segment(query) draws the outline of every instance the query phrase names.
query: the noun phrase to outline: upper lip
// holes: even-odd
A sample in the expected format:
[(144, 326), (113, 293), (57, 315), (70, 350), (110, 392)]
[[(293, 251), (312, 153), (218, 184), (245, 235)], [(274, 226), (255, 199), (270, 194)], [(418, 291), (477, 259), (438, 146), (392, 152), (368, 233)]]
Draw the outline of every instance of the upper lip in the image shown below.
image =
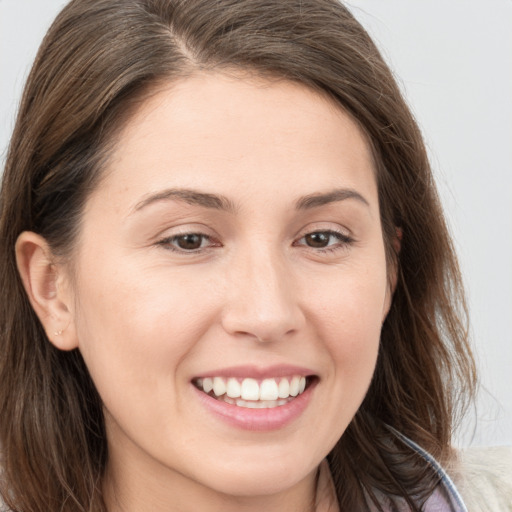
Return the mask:
[(223, 377), (227, 378), (231, 377), (240, 378), (246, 378), (261, 379), (277, 377), (286, 377), (295, 375), (304, 376), (316, 375), (314, 371), (308, 368), (292, 365), (280, 365), (261, 367), (253, 365), (241, 365), (217, 369), (213, 370), (209, 370), (198, 375), (193, 379), (211, 377)]

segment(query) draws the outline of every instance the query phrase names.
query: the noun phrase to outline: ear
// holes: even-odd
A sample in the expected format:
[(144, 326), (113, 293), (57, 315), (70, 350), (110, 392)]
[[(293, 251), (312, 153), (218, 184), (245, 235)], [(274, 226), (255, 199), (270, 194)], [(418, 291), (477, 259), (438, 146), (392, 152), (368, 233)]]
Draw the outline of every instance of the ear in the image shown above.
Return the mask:
[(398, 274), (399, 256), (403, 234), (403, 230), (397, 226), (395, 229), (395, 235), (392, 240), (392, 245), (394, 254), (393, 259), (388, 266), (388, 286), (386, 294), (386, 300), (382, 322), (384, 322), (390, 309), (394, 292), (397, 286)]
[(62, 350), (72, 350), (78, 346), (73, 316), (72, 297), (70, 293), (69, 280), (62, 266), (55, 263), (49, 246), (44, 238), (32, 232), (23, 232), (18, 238), (15, 246), (17, 266), (25, 289), (32, 307), (40, 320), (48, 338), (53, 345)]

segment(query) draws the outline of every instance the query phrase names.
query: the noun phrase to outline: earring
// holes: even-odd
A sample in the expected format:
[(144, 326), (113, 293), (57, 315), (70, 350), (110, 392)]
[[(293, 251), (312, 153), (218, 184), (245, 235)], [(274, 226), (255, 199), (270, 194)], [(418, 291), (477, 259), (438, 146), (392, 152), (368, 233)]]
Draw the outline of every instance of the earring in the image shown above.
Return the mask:
[(59, 336), (62, 335), (63, 331), (61, 330), (57, 331), (55, 331), (54, 334), (55, 336)]

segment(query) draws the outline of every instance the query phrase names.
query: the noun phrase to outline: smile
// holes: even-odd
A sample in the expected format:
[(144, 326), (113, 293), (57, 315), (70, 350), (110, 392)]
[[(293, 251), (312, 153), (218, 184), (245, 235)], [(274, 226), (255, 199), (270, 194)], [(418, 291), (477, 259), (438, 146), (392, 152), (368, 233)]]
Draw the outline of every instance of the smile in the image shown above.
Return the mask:
[(256, 409), (265, 409), (279, 407), (287, 404), (303, 393), (310, 382), (310, 377), (294, 375), (288, 377), (268, 378), (260, 380), (250, 378), (222, 377), (218, 376), (194, 379), (193, 383), (197, 388), (216, 400), (240, 407)]

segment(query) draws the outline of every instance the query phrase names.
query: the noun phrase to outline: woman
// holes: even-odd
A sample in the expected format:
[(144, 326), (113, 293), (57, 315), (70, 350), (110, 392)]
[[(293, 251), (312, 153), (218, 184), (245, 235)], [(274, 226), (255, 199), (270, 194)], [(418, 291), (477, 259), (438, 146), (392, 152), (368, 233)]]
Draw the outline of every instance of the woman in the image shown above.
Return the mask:
[(63, 10), (46, 36), (28, 80), (8, 154), (1, 195), (1, 300), (0, 427), (3, 472), (2, 495), (12, 511), (297, 510), (465, 510), (463, 502), (439, 463), (450, 465), (452, 425), (474, 388), (474, 367), (466, 336), (465, 305), (457, 263), (433, 183), (421, 135), (389, 71), (366, 32), (336, 0), (266, 2), (257, 0), (74, 0)]

